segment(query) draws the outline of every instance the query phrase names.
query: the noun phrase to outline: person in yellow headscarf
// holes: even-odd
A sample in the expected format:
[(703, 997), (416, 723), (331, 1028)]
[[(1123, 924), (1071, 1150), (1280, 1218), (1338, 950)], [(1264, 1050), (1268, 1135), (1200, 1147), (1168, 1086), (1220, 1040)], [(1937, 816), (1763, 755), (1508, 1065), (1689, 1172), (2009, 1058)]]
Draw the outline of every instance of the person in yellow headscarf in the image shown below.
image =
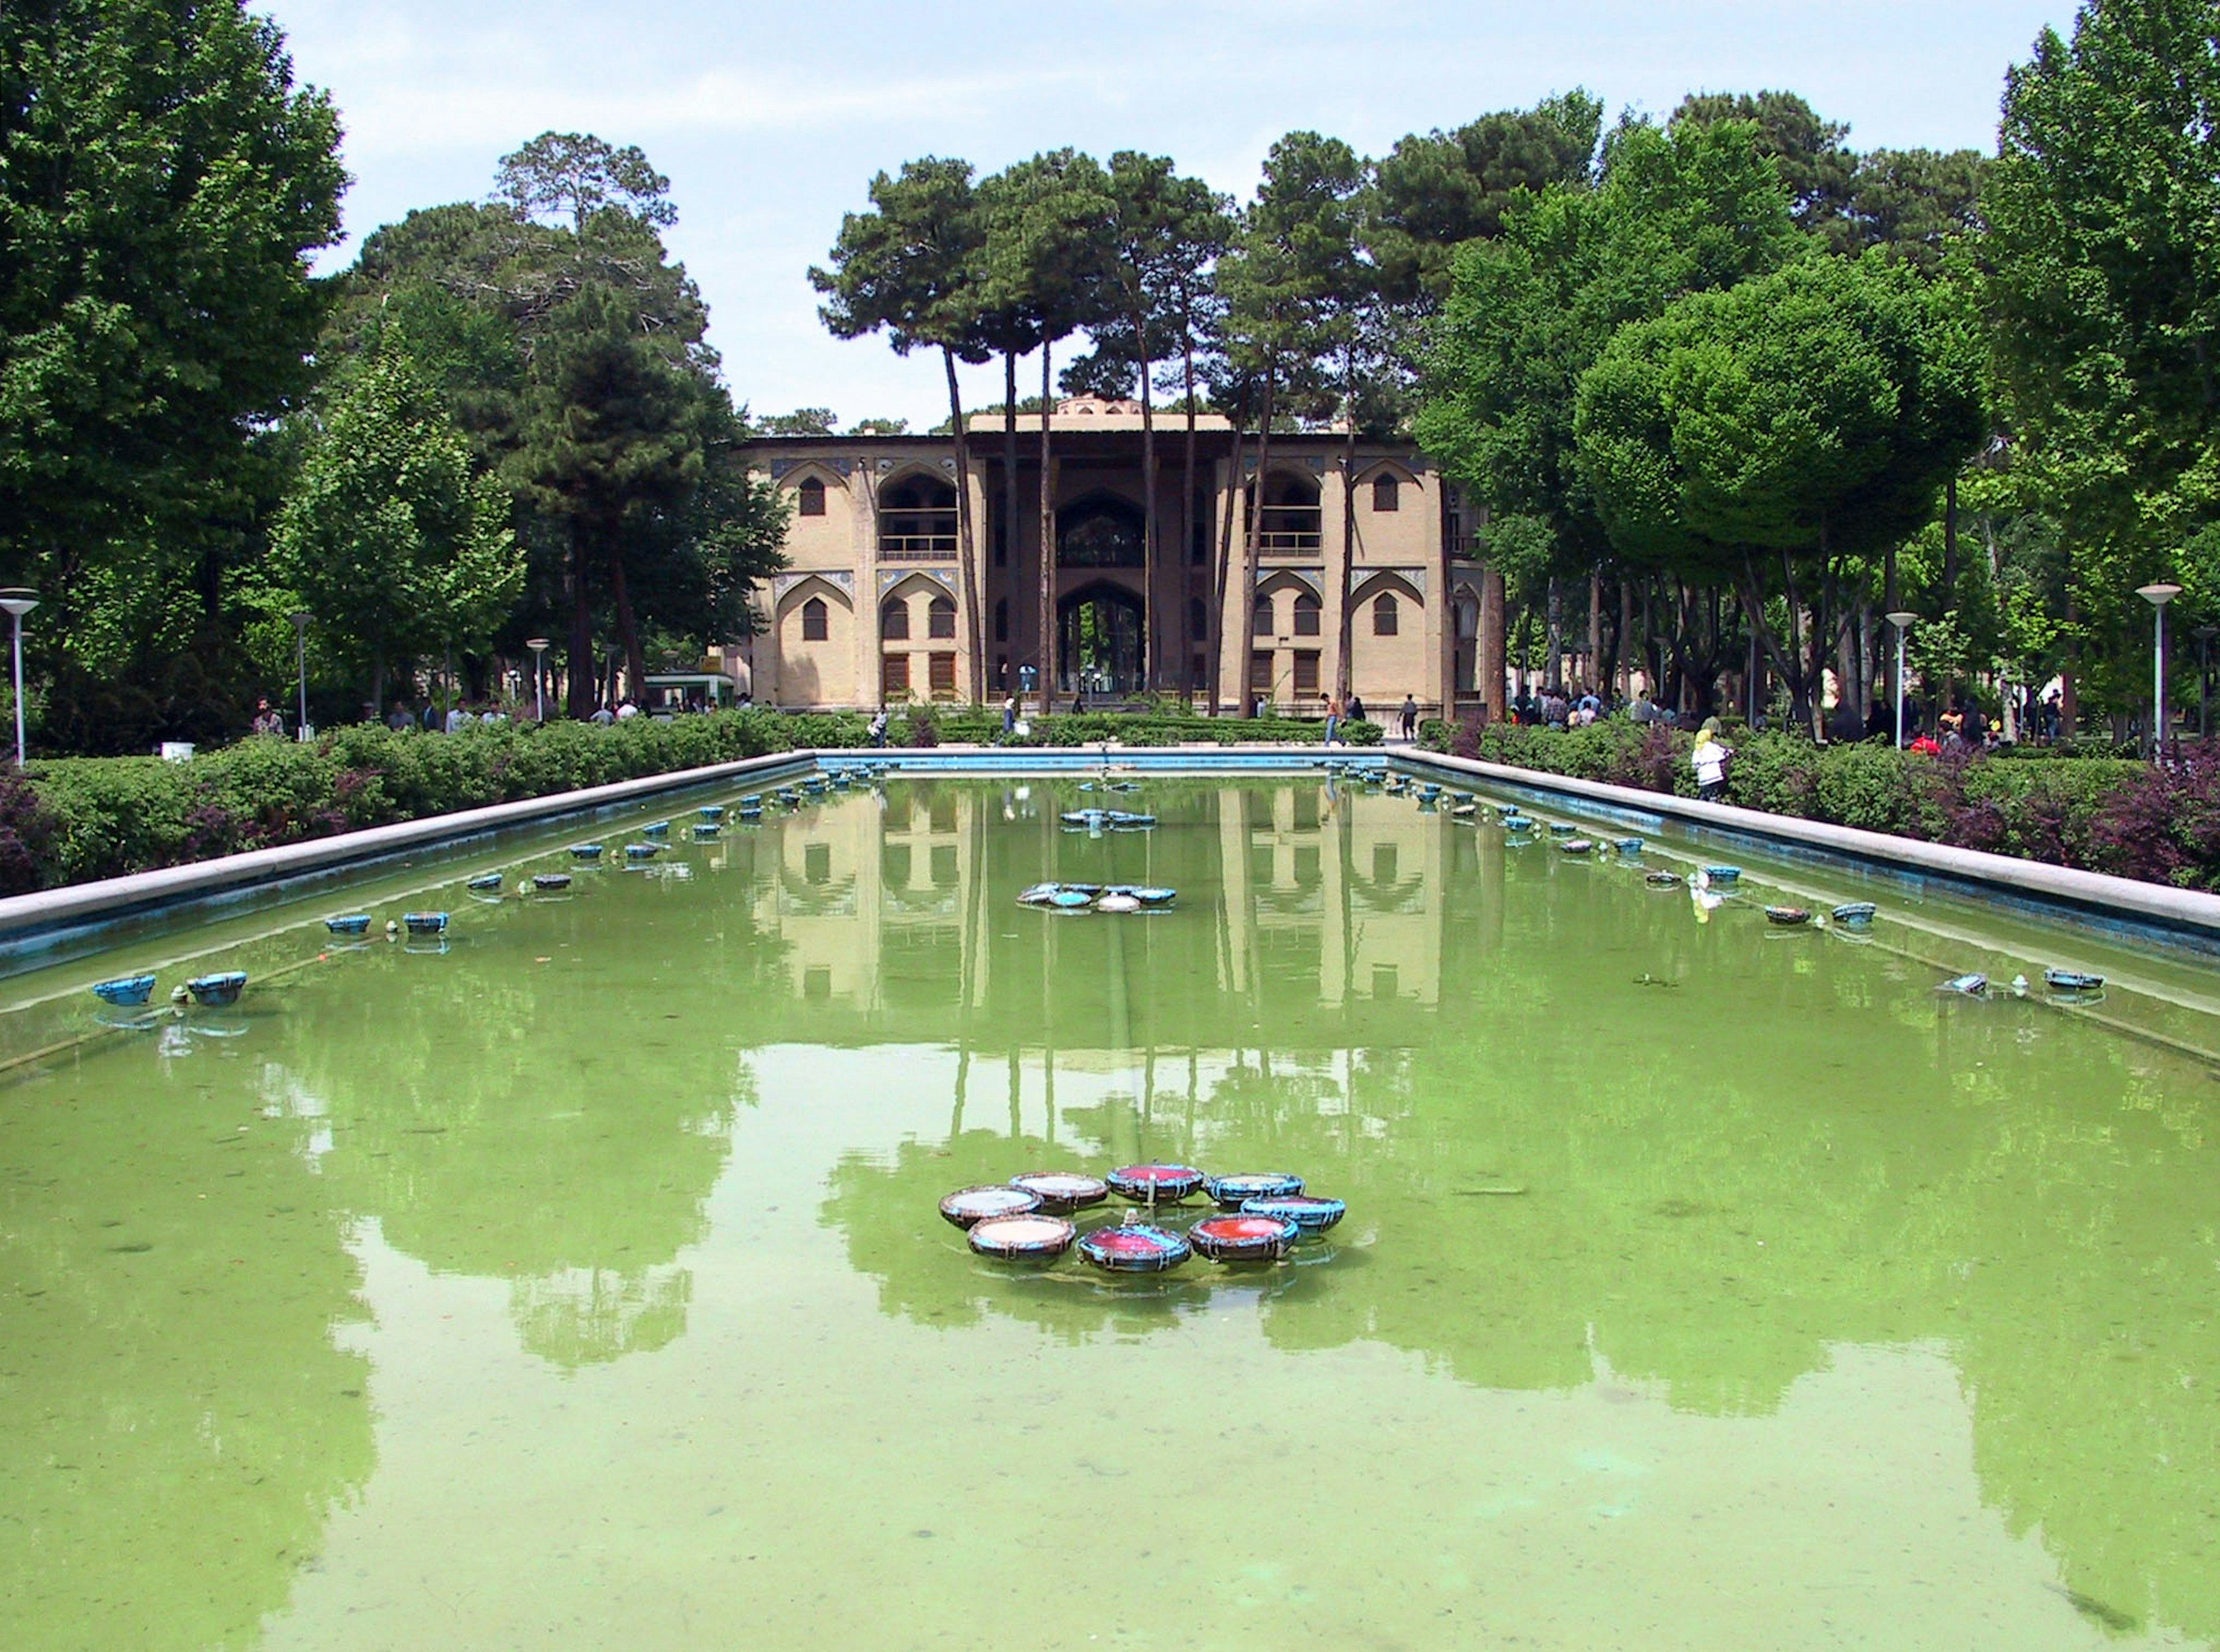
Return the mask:
[(1721, 739), (1719, 720), (1714, 717), (1706, 719), (1696, 737), (1690, 759), (1697, 783), (1699, 800), (1715, 802), (1723, 799), (1728, 764), (1734, 751)]

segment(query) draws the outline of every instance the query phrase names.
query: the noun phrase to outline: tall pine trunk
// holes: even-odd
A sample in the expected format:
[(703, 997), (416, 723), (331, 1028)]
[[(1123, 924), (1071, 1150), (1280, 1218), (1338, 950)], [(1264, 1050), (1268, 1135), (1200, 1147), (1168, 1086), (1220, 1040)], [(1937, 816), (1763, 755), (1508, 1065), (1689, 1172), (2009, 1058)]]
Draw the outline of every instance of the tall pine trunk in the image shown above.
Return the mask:
[[(1016, 353), (1004, 350), (1006, 390), (1004, 444), (1003, 520), (1002, 524), (1003, 564), (1007, 570), (1018, 566), (1019, 514)], [(1014, 694), (1018, 684), (1013, 681), (1003, 684), (1004, 695)], [(1021, 661), (1023, 651), (1013, 649)]]
[[(1236, 600), (1240, 618), (1240, 647), (1236, 663), (1241, 683), (1241, 717), (1253, 720), (1257, 714), (1257, 691), (1250, 678), (1256, 639), (1254, 599), (1260, 547), (1264, 493), (1266, 489), (1275, 383), (1275, 364), (1267, 368), (1260, 428), (1256, 487), (1246, 510), (1241, 573)], [(1267, 695), (1274, 685), (1267, 683)]]
[(1144, 315), (1136, 309), (1132, 318), (1136, 331), (1136, 346), (1140, 365), (1140, 390), (1144, 442), (1144, 493), (1143, 633), (1141, 654), (1142, 693), (1150, 694), (1157, 689), (1158, 645), (1156, 590), (1158, 551), (1157, 475), (1153, 419), (1151, 371)]
[(1559, 580), (1553, 575), (1546, 583), (1546, 657), (1544, 664), (1544, 687), (1550, 691), (1561, 693), (1562, 687), (1562, 649), (1563, 625), (1562, 589)]
[(609, 555), (608, 568), (620, 644), (635, 702), (645, 692), (645, 669), (643, 647), (631, 602), (621, 552), (613, 547)]
[(1238, 496), (1245, 433), (1241, 418), (1236, 418), (1226, 503), (1219, 529), (1214, 562), (1215, 614), (1219, 628), (1218, 645), (1210, 651), (1208, 673), (1209, 715), (1222, 715), (1223, 648), (1223, 627), (1233, 553), (1232, 536), (1234, 515), (1233, 502)]
[(1056, 690), (1055, 678), (1058, 639), (1056, 628), (1057, 576), (1057, 548), (1055, 544), (1051, 452), (1052, 342), (1044, 334), (1042, 344), (1042, 407), (1040, 412), (1038, 517), (1040, 568), (1038, 615), (1041, 658), (1041, 711), (1045, 716), (1050, 710)]
[[(1177, 558), (1183, 573), (1179, 585), (1183, 593), (1190, 592), (1193, 550), (1198, 525), (1195, 517), (1195, 473), (1197, 460), (1197, 442), (1194, 371), (1192, 333), (1185, 330), (1182, 340), (1182, 361), (1186, 404), (1182, 468), (1182, 536)], [(1182, 675), (1188, 683), (1189, 705), (1196, 685), (1193, 679), (1191, 663), (1195, 646), (1205, 639), (1188, 637)], [(1182, 615), (1191, 611), (1191, 604), (1182, 602)]]
[(574, 517), (570, 525), (571, 544), (570, 573), (571, 618), (568, 654), (569, 681), (567, 694), (569, 714), (575, 719), (589, 718), (596, 708), (596, 660), (594, 646), (587, 584), (587, 530), (582, 521)]
[(961, 401), (952, 350), (942, 346), (955, 452), (957, 502), (957, 550), (970, 663), (965, 687), (974, 705), (984, 700), (984, 654), (979, 589), (974, 544), (967, 434), (963, 423)]
[[(1354, 682), (1351, 653), (1354, 628), (1350, 608), (1356, 539), (1355, 514), (1356, 395), (1354, 347), (1344, 353), (1344, 446), (1343, 459), (1343, 520), (1338, 587), (1337, 663), (1334, 688), (1334, 698), (1345, 706)], [(1450, 627), (1452, 648), (1454, 645), (1454, 627)]]

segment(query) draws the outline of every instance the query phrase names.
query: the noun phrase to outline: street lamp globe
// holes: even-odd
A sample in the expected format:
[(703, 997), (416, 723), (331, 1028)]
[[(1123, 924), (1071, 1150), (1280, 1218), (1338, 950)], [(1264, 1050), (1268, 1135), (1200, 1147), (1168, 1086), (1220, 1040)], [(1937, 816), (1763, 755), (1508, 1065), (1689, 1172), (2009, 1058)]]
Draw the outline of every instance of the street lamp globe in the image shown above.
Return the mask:
[(2162, 754), (2165, 726), (2165, 636), (2164, 616), (2167, 604), (2180, 594), (2182, 588), (2179, 584), (2160, 582), (2137, 588), (2137, 594), (2153, 605), (2155, 620), (2154, 692), (2151, 746), (2154, 761)]
[(19, 773), (25, 766), (25, 714), (23, 703), (22, 625), (24, 617), (39, 606), (40, 598), (28, 588), (11, 587), (0, 589), (0, 609), (4, 609), (11, 617), (13, 630), (13, 679), (16, 762)]
[(1889, 623), (1896, 628), (1897, 639), (1894, 683), (1895, 718), (1895, 745), (1900, 751), (1904, 745), (1904, 686), (1905, 637), (1908, 628), (1919, 616), (1911, 611), (1890, 611), (1886, 616)]
[(534, 654), (534, 675), (536, 720), (544, 723), (544, 654), (551, 645), (550, 639), (544, 637), (535, 637), (526, 639), (526, 646)]
[(305, 668), (305, 633), (313, 615), (306, 609), (296, 609), (287, 616), (296, 632), (296, 662), (298, 692), (298, 718), (296, 726), (296, 739), (306, 742), (313, 732), (309, 725)]

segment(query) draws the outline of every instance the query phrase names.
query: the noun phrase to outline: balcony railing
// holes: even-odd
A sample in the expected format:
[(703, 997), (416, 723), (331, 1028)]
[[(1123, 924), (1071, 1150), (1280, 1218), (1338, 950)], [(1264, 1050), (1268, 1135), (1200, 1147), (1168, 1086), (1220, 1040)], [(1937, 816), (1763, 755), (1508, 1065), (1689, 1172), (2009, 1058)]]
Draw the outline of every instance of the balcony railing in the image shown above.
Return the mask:
[(1258, 545), (1260, 552), (1281, 554), (1319, 552), (1323, 544), (1321, 513), (1317, 507), (1306, 505), (1267, 505), (1260, 511)]
[(931, 562), (954, 560), (957, 556), (957, 539), (951, 533), (907, 534), (882, 533), (879, 539), (879, 557), (882, 561)]

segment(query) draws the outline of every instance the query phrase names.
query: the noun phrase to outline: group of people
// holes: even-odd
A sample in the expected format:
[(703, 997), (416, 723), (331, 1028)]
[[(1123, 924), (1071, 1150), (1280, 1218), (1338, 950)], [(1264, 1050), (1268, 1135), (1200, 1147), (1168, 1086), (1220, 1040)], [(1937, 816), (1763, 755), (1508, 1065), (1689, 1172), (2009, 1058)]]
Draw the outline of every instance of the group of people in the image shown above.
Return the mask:
[[(1353, 692), (1345, 701), (1337, 697), (1328, 701), (1324, 739), (1326, 745), (1332, 745), (1344, 725), (1351, 722), (1369, 720), (1362, 696)], [(1419, 709), (1414, 697), (1407, 694), (1397, 714), (1401, 737), (1406, 741), (1415, 739)], [(1259, 701), (1258, 715), (1263, 714), (1263, 701)]]
[(397, 732), (420, 727), (426, 732), (460, 733), (471, 727), (496, 726), (509, 721), (508, 714), (490, 702), (475, 710), (462, 702), (454, 703), (443, 716), (435, 705), (427, 700), (420, 714), (412, 710), (407, 700), (396, 701), (384, 720), (389, 727)]
[[(1609, 702), (1593, 690), (1575, 685), (1563, 690), (1548, 686), (1537, 695), (1523, 688), (1511, 702), (1509, 720), (1518, 725), (1561, 728), (1588, 726), (1612, 710)], [(1648, 722), (1662, 714), (1649, 702), (1646, 692), (1628, 707), (1629, 714), (1637, 722)]]
[[(1645, 689), (1621, 707), (1600, 696), (1595, 691), (1575, 686), (1564, 689), (1545, 689), (1538, 694), (1522, 689), (1511, 701), (1508, 720), (1524, 726), (1561, 728), (1582, 726), (1621, 710), (1631, 722), (1687, 728), (1694, 720), (1693, 714), (1676, 713), (1651, 701)], [(2000, 722), (1986, 715), (1975, 700), (1961, 694), (1940, 714), (1909, 697), (1903, 709), (1907, 748), (1928, 753), (1992, 750), (2004, 738)], [(1854, 702), (1839, 705), (1827, 719), (1827, 735), (1835, 741), (1893, 740), (1896, 714), (1886, 701), (1874, 697), (1861, 718)], [(2060, 738), (2062, 712), (2060, 691), (2055, 687), (2039, 695), (2030, 688), (2012, 708), (2019, 714), (2018, 739), (2048, 744)]]

